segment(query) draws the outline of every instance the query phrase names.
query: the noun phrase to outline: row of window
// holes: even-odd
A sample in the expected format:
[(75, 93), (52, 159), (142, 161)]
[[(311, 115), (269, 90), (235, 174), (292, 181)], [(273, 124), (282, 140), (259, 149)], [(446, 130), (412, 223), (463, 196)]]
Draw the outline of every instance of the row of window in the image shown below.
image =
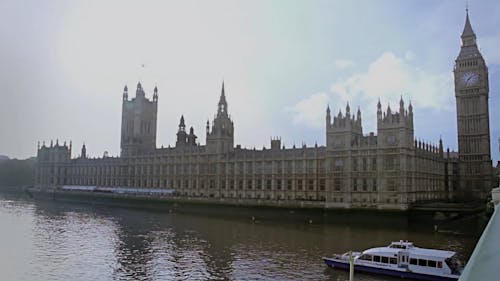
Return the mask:
[[(397, 259), (396, 257), (392, 257), (373, 255), (369, 255), (365, 254), (358, 258), (361, 260), (371, 261), (376, 262), (390, 264), (397, 264)], [(442, 268), (442, 261), (437, 261), (433, 260), (423, 259), (410, 258), (410, 264), (413, 265), (437, 268)], [(402, 257), (404, 262), (406, 257)]]
[(425, 259), (421, 259), (411, 258), (410, 260), (410, 264), (414, 265), (430, 267), (436, 268), (442, 268), (442, 261), (429, 260)]
[[(317, 195), (309, 195), (305, 196), (299, 194), (295, 196), (293, 195), (286, 195), (286, 196), (279, 194), (259, 193), (251, 194), (222, 193), (217, 197), (224, 198), (250, 199), (255, 199), (278, 200), (297, 200), (320, 201), (325, 201), (326, 197), (323, 195), (315, 196)], [(204, 194), (203, 192), (198, 193), (192, 192), (181, 192), (180, 194), (181, 196), (202, 197), (216, 197), (216, 195), (212, 193), (208, 194)]]
[[(147, 187), (153, 186), (169, 188), (186, 189), (190, 188), (195, 189), (215, 188), (215, 180), (177, 180), (141, 179), (129, 179), (91, 178), (65, 178), (63, 181), (62, 178), (58, 178), (58, 184), (96, 185), (105, 186), (115, 186), (120, 185), (124, 186)], [(245, 185), (243, 180), (228, 180), (230, 181), (221, 180), (220, 185), (221, 189), (235, 189), (244, 190), (242, 189), (270, 190), (274, 188), (276, 190), (284, 190), (313, 191), (317, 190), (324, 191), (326, 186), (326, 179), (319, 179), (316, 183), (313, 179), (305, 180), (300, 179), (295, 181), (291, 180), (272, 179), (264, 180), (259, 179), (257, 180), (247, 180)]]

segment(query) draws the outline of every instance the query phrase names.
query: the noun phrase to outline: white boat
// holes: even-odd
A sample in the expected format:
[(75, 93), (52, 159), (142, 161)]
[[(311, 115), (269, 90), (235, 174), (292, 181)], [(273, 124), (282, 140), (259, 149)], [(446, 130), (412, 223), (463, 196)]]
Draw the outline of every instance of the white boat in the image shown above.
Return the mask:
[(335, 255), (331, 258), (323, 258), (324, 262), (332, 268), (349, 269), (349, 257), (353, 256), (354, 271), (364, 272), (388, 275), (404, 278), (423, 280), (458, 280), (461, 272), (461, 267), (455, 252), (442, 250), (430, 249), (415, 247), (412, 242), (402, 241), (397, 242), (392, 242), (389, 246), (373, 248), (360, 252), (350, 252), (340, 255)]

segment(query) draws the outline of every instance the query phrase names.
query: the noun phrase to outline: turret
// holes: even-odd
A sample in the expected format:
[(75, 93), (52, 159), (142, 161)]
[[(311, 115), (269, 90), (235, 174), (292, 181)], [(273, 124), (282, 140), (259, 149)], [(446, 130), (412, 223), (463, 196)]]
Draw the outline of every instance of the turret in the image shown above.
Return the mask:
[(210, 127), (209, 120), (207, 120), (206, 125), (206, 136), (208, 136), (210, 132)]
[(179, 126), (179, 131), (185, 131), (185, 121), (183, 115), (181, 115)]
[(218, 105), (218, 109), (217, 116), (222, 115), (226, 115), (227, 117), (227, 111), (228, 111), (226, 99), (225, 95), (224, 82), (223, 80), (222, 85), (222, 87), (220, 99)]
[(128, 100), (128, 89), (127, 85), (125, 85), (123, 93), (123, 100), (126, 101)]
[(187, 134), (185, 130), (185, 123), (183, 115), (182, 115), (180, 119), (180, 122), (178, 128), (177, 136), (176, 147), (179, 147), (185, 145), (187, 142)]
[(136, 92), (136, 96), (137, 100), (139, 98), (145, 98), (145, 93), (140, 82), (138, 82)]
[(380, 99), (379, 98), (377, 105), (377, 120), (381, 120), (382, 118), (382, 111)]
[(440, 136), (439, 143), (439, 154), (442, 159), (444, 157), (443, 142), (441, 137)]
[(233, 150), (234, 140), (234, 126), (233, 122), (230, 118), (228, 112), (228, 105), (226, 100), (224, 83), (223, 81), (222, 86), (221, 94), (219, 99), (217, 113), (213, 123), (211, 132), (209, 132), (209, 125), (207, 122), (207, 148), (209, 152), (216, 153), (225, 153)]
[(197, 137), (194, 133), (194, 128), (192, 127), (190, 127), (189, 134), (187, 137), (187, 143), (190, 145), (194, 146), (196, 145), (196, 141)]
[(404, 106), (404, 102), (402, 96), (401, 96), (399, 104), (400, 105), (399, 110), (400, 116), (403, 116), (405, 112)]
[(275, 137), (277, 138), (271, 138), (271, 150), (279, 150), (281, 147), (281, 138), (279, 137)]
[(157, 86), (155, 86), (154, 91), (153, 98), (153, 102), (155, 102), (155, 104), (158, 100), (158, 91)]
[(328, 104), (326, 111), (326, 121), (327, 129), (328, 127), (331, 123), (331, 114), (329, 105)]
[(86, 159), (87, 157), (86, 152), (86, 148), (85, 143), (83, 143), (81, 151), (81, 157), (82, 159)]

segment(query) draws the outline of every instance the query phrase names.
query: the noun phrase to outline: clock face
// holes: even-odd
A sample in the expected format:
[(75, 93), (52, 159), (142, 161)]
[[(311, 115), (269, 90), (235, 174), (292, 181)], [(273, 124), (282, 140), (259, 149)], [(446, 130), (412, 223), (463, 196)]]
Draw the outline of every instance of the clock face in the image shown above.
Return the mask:
[(461, 81), (463, 86), (471, 86), (476, 85), (479, 80), (479, 76), (478, 73), (474, 72), (465, 72), (462, 76)]

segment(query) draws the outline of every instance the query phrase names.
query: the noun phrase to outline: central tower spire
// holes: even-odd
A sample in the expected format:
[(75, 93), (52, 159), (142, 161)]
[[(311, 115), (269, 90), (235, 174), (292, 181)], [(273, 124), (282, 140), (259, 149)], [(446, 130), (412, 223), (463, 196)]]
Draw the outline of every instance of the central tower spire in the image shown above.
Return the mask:
[(218, 105), (218, 110), (217, 114), (218, 116), (222, 114), (225, 115), (227, 115), (227, 104), (225, 95), (224, 82), (223, 80), (222, 85), (222, 87), (221, 94)]
[(225, 153), (233, 150), (234, 138), (234, 125), (228, 114), (228, 107), (225, 95), (224, 81), (223, 80), (220, 98), (218, 104), (218, 108), (216, 116), (213, 122), (211, 133), (209, 129), (209, 125), (207, 122), (207, 146), (208, 150), (214, 153)]

